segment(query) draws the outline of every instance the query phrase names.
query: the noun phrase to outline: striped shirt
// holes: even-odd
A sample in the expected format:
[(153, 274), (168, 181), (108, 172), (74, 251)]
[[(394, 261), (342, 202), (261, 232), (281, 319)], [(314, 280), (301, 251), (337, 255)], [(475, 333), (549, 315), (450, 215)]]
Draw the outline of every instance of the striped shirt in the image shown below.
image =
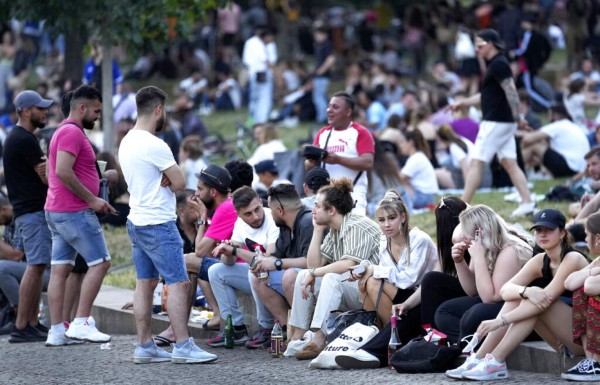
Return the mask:
[(331, 229), (321, 245), (321, 257), (325, 259), (328, 264), (344, 259), (349, 259), (358, 263), (366, 259), (373, 264), (379, 264), (379, 253), (380, 241), (382, 234), (378, 225), (368, 217), (350, 213), (344, 216), (340, 230)]

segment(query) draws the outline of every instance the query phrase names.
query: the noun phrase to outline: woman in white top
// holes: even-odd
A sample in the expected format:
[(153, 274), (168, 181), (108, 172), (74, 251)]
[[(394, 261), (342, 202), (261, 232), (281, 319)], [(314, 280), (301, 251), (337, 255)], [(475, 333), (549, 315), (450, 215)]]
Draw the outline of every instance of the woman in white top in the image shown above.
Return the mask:
[[(441, 163), (442, 167), (435, 170), (436, 175), (438, 182), (440, 188), (448, 189), (463, 188), (466, 177), (470, 164), (470, 154), (474, 146), (472, 142), (467, 139), (456, 134), (451, 125), (441, 125), (437, 132), (437, 139), (440, 144), (438, 149), (447, 148), (448, 152), (448, 157), (446, 161)], [(492, 183), (492, 176), (488, 165), (485, 170), (480, 187), (490, 187)]]
[(430, 160), (430, 152), (429, 147), (422, 134), (418, 129), (404, 133), (404, 139), (399, 141), (400, 148), (400, 152), (408, 158), (404, 166), (401, 170), (400, 176), (412, 202), (412, 208), (417, 209), (424, 208), (434, 203), (435, 196), (439, 191), (438, 183), (435, 172)]
[(596, 97), (596, 93), (585, 92), (585, 86), (586, 84), (584, 79), (577, 78), (569, 83), (568, 89), (563, 94), (563, 103), (574, 123), (576, 123), (582, 130), (585, 134), (589, 133), (591, 123), (587, 117), (585, 111), (585, 106), (600, 106), (600, 98)]
[(195, 174), (199, 173), (208, 166), (207, 162), (202, 158), (203, 152), (203, 145), (200, 136), (196, 135), (191, 135), (186, 137), (185, 137), (180, 146), (179, 153), (179, 162), (186, 179), (186, 189), (196, 190), (198, 178)]
[[(375, 310), (375, 303), (383, 281), (383, 287), (380, 302), (377, 311), (383, 323), (387, 324), (390, 320), (392, 305), (399, 304), (399, 313), (405, 313), (412, 309), (413, 315), (420, 319), (420, 311), (417, 307), (420, 303), (420, 291), (419, 286), (424, 274), (435, 269), (439, 270), (436, 246), (427, 233), (416, 228), (410, 229), (409, 224), (409, 214), (404, 202), (396, 190), (388, 190), (376, 209), (376, 219), (385, 237), (381, 243), (379, 261), (379, 265), (370, 265), (360, 279), (359, 286), (363, 300), (363, 307), (368, 310)], [(420, 321), (415, 324), (420, 328)]]
[(276, 126), (272, 124), (258, 124), (253, 127), (255, 141), (260, 145), (256, 149), (251, 157), (247, 161), (251, 166), (255, 166), (258, 163), (264, 160), (274, 160), (274, 153), (283, 152), (287, 150), (283, 142), (278, 138), (278, 134)]

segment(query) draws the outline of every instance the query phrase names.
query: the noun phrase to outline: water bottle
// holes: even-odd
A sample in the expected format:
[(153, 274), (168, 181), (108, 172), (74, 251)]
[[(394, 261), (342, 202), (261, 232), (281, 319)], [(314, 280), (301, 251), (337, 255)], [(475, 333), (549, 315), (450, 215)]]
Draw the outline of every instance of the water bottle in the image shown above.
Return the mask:
[(225, 327), (224, 332), (225, 342), (225, 346), (223, 346), (227, 349), (233, 349), (234, 347), (234, 334), (232, 316), (230, 313), (227, 318)]
[(390, 370), (395, 370), (391, 363), (391, 359), (393, 354), (400, 348), (402, 344), (398, 338), (397, 329), (397, 319), (396, 315), (392, 315), (391, 320), (391, 333), (390, 340), (388, 346), (388, 363)]
[(284, 353), (283, 344), (283, 337), (282, 328), (279, 322), (279, 320), (275, 320), (275, 324), (272, 330), (271, 335), (271, 356), (274, 358), (283, 358), (283, 351)]
[[(264, 271), (260, 271), (258, 278), (259, 282), (267, 283), (269, 280), (269, 276), (268, 272)], [(255, 248), (256, 255), (256, 259), (259, 260), (265, 257), (264, 256), (261, 249), (259, 244)]]
[(153, 300), (152, 305), (153, 303), (152, 311), (155, 315), (161, 312), (162, 303), (162, 299), (163, 283), (159, 282), (155, 288), (153, 294)]

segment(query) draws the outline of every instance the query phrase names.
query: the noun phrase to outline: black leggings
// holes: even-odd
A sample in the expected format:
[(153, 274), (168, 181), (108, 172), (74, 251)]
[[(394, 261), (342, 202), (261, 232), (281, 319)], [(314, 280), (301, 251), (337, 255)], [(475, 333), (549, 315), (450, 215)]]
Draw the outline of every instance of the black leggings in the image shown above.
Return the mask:
[(464, 337), (474, 333), (482, 321), (494, 319), (498, 314), (505, 302), (491, 303), (483, 303), (478, 296), (471, 297), (466, 296), (457, 298), (451, 299), (441, 304), (435, 314), (435, 323), (440, 331), (446, 334), (450, 342), (456, 343)]
[(440, 329), (435, 322), (435, 313), (439, 306), (446, 301), (454, 298), (466, 296), (467, 295), (462, 288), (458, 278), (437, 271), (433, 271), (425, 274), (421, 283), (421, 320), (422, 324), (428, 324), (437, 329)]

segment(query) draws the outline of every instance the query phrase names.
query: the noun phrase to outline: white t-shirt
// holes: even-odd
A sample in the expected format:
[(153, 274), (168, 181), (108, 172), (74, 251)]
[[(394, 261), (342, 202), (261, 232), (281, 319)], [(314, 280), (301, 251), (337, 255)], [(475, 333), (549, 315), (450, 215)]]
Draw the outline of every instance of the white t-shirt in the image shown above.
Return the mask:
[(584, 156), (590, 149), (589, 141), (586, 136), (576, 124), (567, 119), (562, 119), (541, 127), (540, 131), (544, 133), (550, 137), (550, 148), (562, 155), (570, 169), (577, 172), (583, 172), (586, 167), (586, 163)]
[(186, 180), (186, 189), (196, 190), (197, 186), (198, 179), (195, 175), (198, 173), (208, 166), (208, 165), (203, 158), (199, 158), (195, 160), (188, 158), (183, 163), (181, 166), (183, 170)]
[(277, 48), (275, 42), (272, 42), (266, 45), (264, 43), (260, 38), (261, 37), (255, 35), (247, 40), (244, 45), (242, 59), (243, 63), (248, 69), (250, 76), (255, 76), (257, 72), (265, 71), (269, 71), (269, 65), (274, 65), (278, 59)]
[(188, 94), (191, 99), (195, 98), (200, 93), (205, 91), (208, 85), (208, 81), (205, 77), (195, 82), (193, 78), (190, 77), (183, 80), (179, 83), (179, 88), (184, 91)]
[(472, 142), (466, 139), (461, 137), (461, 141), (465, 144), (467, 148), (467, 153), (458, 145), (452, 142), (449, 147), (450, 158), (453, 167), (459, 169), (461, 168), (460, 164), (465, 157), (470, 164), (470, 158), (469, 154), (470, 154), (474, 146)]
[[(242, 100), (241, 90), (238, 82), (233, 78), (229, 78), (218, 85), (217, 96), (224, 92), (228, 93), (230, 99), (233, 105), (234, 109), (240, 109)], [(228, 89), (229, 87), (229, 91), (224, 91)]]
[(260, 228), (254, 228), (247, 224), (243, 219), (238, 217), (235, 223), (231, 239), (232, 241), (242, 243), (246, 246), (246, 238), (247, 238), (261, 245), (262, 245), (266, 250), (269, 244), (275, 244), (279, 236), (279, 227), (277, 227), (273, 219), (270, 209), (264, 207), (264, 216), (265, 220)]
[(255, 150), (252, 156), (246, 162), (253, 166), (260, 162), (264, 160), (274, 160), (274, 154), (279, 152), (283, 152), (287, 150), (286, 146), (282, 141), (278, 139), (274, 139), (266, 143), (259, 145)]
[(421, 151), (417, 151), (407, 159), (405, 165), (400, 172), (410, 178), (409, 182), (413, 189), (425, 194), (435, 194), (439, 192), (439, 187), (434, 169), (431, 163), (425, 154)]
[(128, 218), (134, 225), (139, 226), (162, 224), (176, 219), (176, 195), (167, 187), (161, 187), (162, 172), (176, 164), (173, 154), (166, 143), (149, 132), (137, 129), (131, 129), (122, 141), (119, 150), (119, 159), (130, 196), (129, 202), (130, 210)]
[(569, 114), (575, 123), (582, 129), (586, 135), (588, 131), (587, 124), (587, 120), (585, 112), (585, 96), (581, 93), (571, 95), (570, 97), (563, 96), (563, 103)]

